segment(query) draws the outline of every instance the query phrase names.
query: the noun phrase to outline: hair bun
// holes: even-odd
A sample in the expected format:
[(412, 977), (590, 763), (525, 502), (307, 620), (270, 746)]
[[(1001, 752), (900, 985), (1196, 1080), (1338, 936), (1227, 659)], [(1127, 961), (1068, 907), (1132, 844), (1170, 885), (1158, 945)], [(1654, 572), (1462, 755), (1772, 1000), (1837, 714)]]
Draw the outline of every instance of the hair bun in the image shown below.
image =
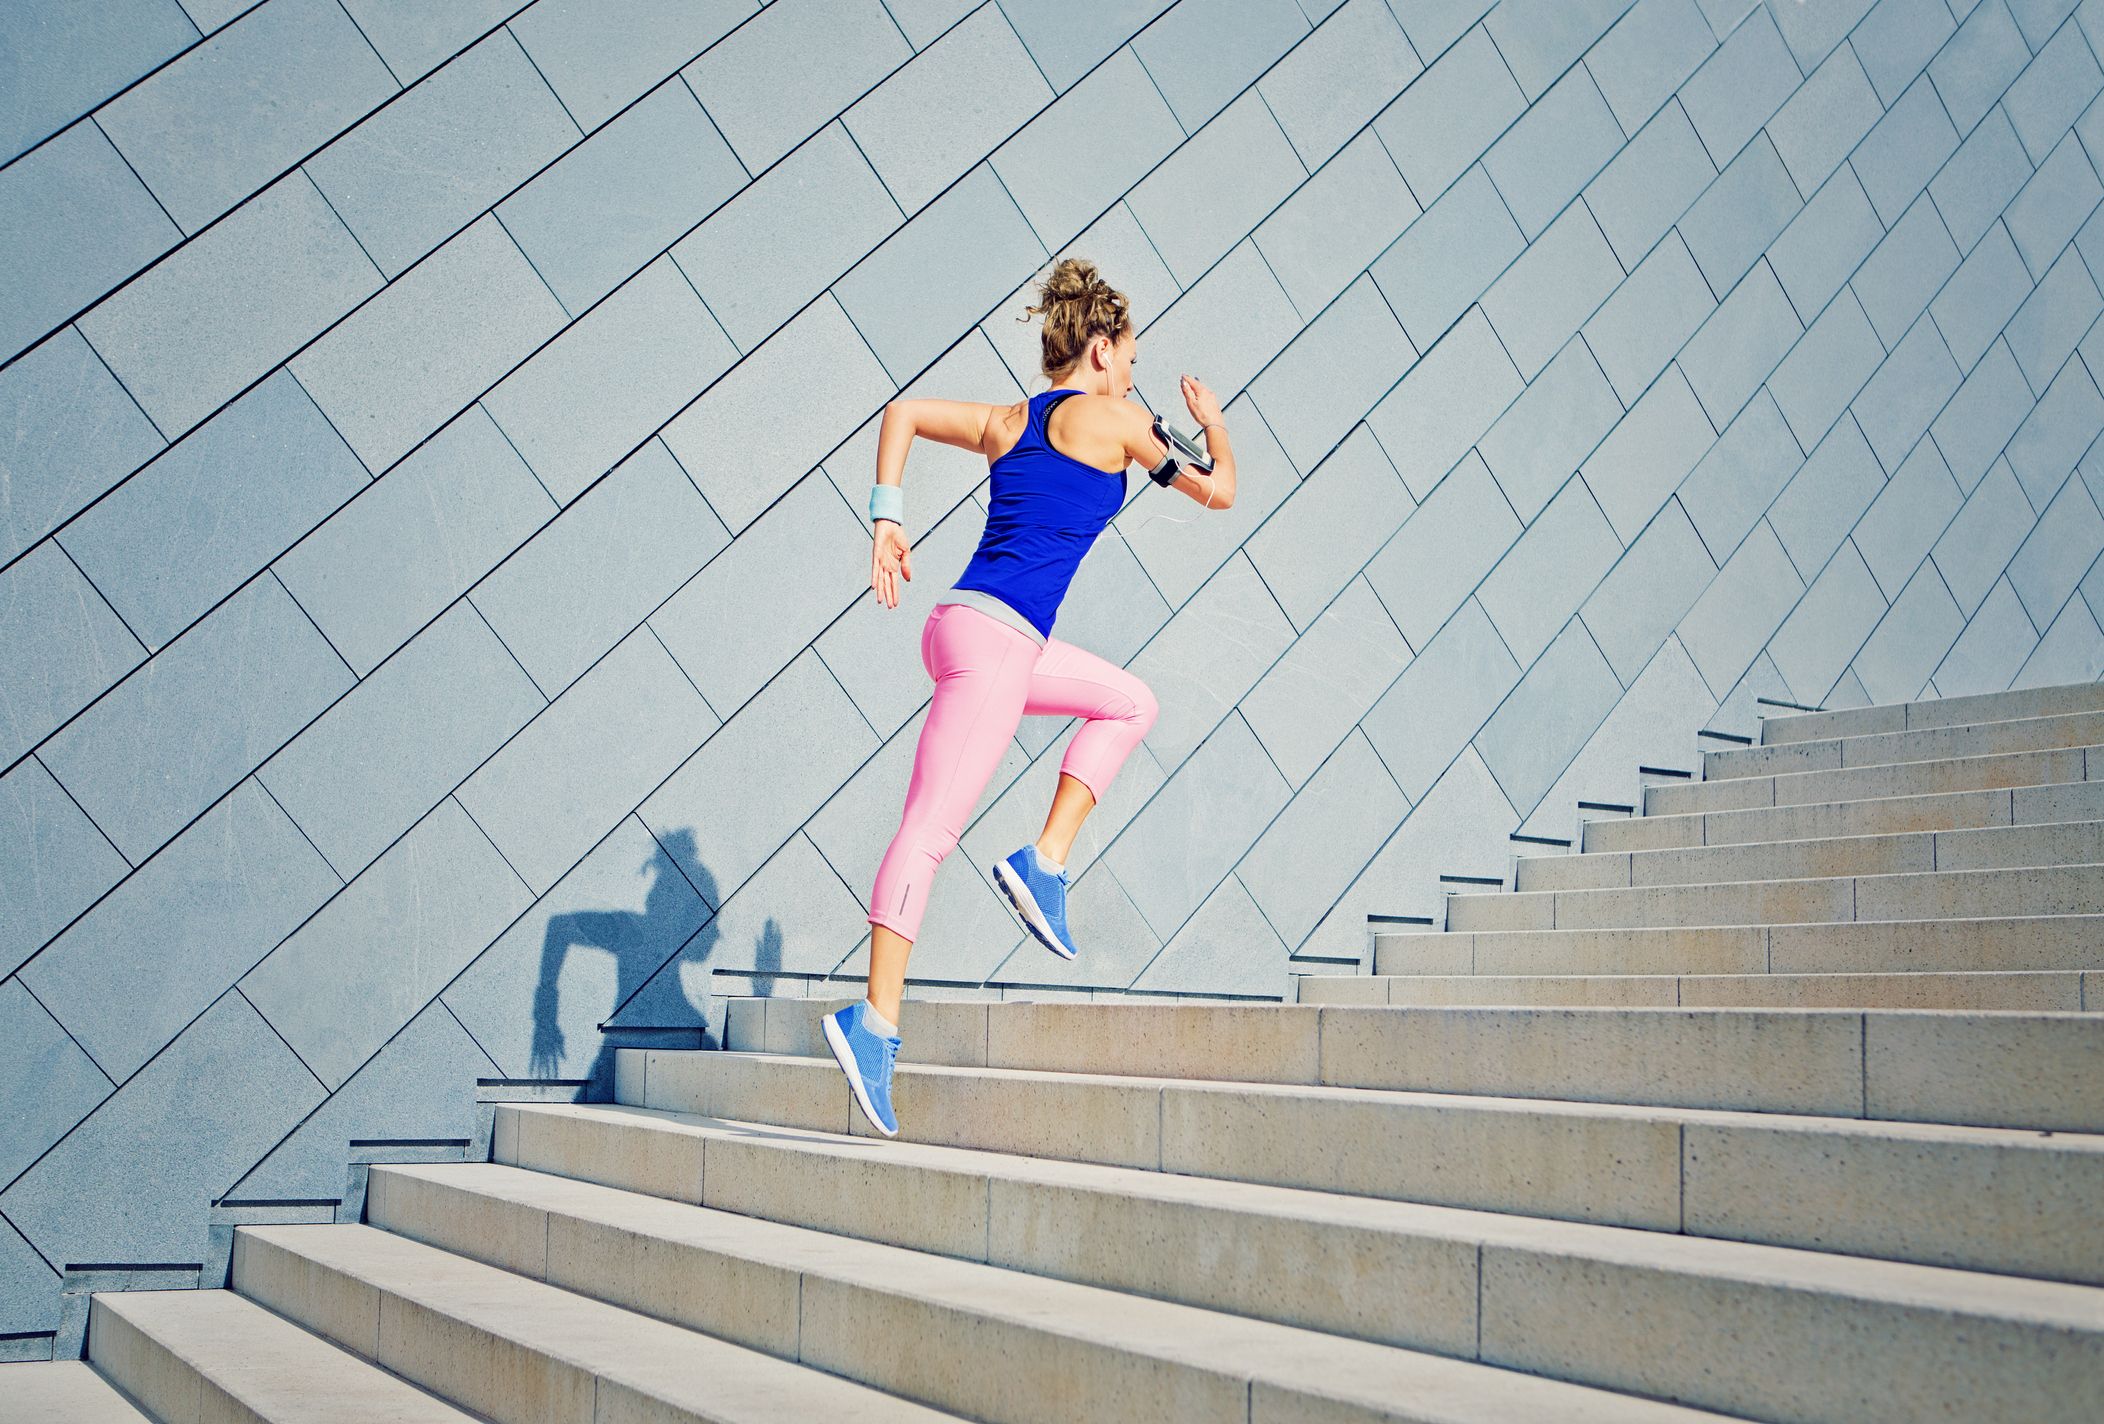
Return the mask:
[(1072, 367), (1098, 335), (1119, 336), (1129, 328), (1129, 300), (1106, 281), (1092, 261), (1077, 256), (1062, 259), (1037, 284), (1039, 303), (1026, 307), (1022, 321), (1035, 314), (1043, 317), (1041, 368), (1049, 378)]

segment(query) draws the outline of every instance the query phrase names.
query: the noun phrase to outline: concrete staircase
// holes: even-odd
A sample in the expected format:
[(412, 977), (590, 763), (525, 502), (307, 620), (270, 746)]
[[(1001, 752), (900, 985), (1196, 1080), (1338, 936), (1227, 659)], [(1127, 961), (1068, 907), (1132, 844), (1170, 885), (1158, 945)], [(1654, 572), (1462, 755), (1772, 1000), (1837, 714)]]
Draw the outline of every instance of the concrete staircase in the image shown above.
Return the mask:
[(1302, 979), (1298, 1005), (908, 1002), (896, 1092), (901, 1138), (872, 1138), (817, 1032), (827, 1004), (787, 998), (734, 1003), (725, 1052), (620, 1049), (615, 1104), (499, 1105), (490, 1162), (372, 1166), (362, 1224), (237, 1227), (228, 1289), (96, 1295), (86, 1365), (44, 1365), (57, 1419), (640, 1421), (877, 1419), (1351, 1421), (2096, 1421), (2104, 1390), (2104, 1020), (2104, 999), (2104, 688), (2090, 686), (1770, 720), (1758, 746), (1706, 754), (1700, 782), (1650, 788), (1641, 817), (1588, 824), (1575, 853), (1520, 861), (1509, 893), (1450, 896), (1444, 931), (1379, 936), (1374, 975)]

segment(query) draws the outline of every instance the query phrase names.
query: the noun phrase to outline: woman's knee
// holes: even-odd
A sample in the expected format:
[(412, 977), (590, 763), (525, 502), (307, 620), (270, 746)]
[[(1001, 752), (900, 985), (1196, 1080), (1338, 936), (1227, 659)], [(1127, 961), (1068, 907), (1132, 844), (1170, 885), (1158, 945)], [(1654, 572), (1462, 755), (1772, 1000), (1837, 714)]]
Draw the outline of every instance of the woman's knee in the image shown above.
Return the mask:
[(1145, 682), (1134, 677), (1131, 694), (1134, 705), (1134, 709), (1129, 720), (1134, 722), (1143, 736), (1154, 724), (1159, 714), (1159, 704), (1154, 694)]

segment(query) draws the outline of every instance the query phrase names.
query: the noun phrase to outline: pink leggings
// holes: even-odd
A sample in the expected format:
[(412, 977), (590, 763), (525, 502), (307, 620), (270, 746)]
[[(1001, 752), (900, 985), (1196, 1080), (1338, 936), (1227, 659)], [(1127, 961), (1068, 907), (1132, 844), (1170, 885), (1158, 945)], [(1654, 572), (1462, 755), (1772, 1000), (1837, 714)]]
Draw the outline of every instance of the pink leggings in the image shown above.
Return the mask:
[(930, 611), (921, 635), (921, 660), (935, 683), (931, 706), (920, 734), (901, 823), (877, 870), (867, 921), (894, 930), (909, 941), (916, 938), (937, 867), (955, 845), (1024, 714), (1078, 716), (1088, 719), (1071, 739), (1060, 768), (1084, 783), (1098, 801), (1121, 765), (1154, 722), (1159, 707), (1149, 688), (1133, 674), (1073, 645), (1051, 638), (1041, 649), (1027, 634), (967, 605), (939, 604)]

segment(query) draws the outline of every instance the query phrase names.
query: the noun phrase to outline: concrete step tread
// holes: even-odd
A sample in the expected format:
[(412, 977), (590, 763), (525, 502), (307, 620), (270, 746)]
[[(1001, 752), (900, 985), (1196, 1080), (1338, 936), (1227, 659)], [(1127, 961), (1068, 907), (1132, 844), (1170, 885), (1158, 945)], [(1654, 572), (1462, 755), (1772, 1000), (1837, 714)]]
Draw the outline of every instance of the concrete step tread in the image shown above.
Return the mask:
[(1658, 892), (1700, 891), (1722, 886), (1734, 887), (1748, 885), (1794, 886), (1837, 881), (1876, 881), (1882, 884), (1941, 881), (1958, 882), (1968, 879), (2003, 880), (2032, 875), (2078, 876), (2085, 879), (2104, 878), (2104, 862), (2084, 861), (2056, 864), (2007, 866), (1965, 869), (1889, 872), (1848, 875), (1787, 877), (1746, 881), (1711, 881), (1614, 887), (1590, 887), (1568, 890), (1518, 891), (1507, 889), (1445, 892), (1449, 901), (1501, 901), (1551, 895), (1605, 895), (1635, 891)]
[[(2104, 1289), (2089, 1285), (1838, 1255), (1827, 1252), (1433, 1205), (939, 1145), (889, 1141), (616, 1105), (506, 1105), (521, 1116), (585, 1118), (615, 1133), (661, 1134), (699, 1140), (703, 1152), (699, 1184), (708, 1188), (708, 1152), (720, 1142), (729, 1151), (761, 1150), (793, 1162), (820, 1157), (914, 1174), (1044, 1186), (1112, 1200), (1130, 1199), (1230, 1213), (1239, 1220), (1238, 1230), (1258, 1228), (1267, 1219), (1419, 1238), (1477, 1248), (1538, 1252), (1784, 1288), (1976, 1315), (2051, 1321), (2076, 1330), (2104, 1330)], [(868, 1232), (867, 1213), (842, 1212), (856, 1221), (807, 1222), (780, 1215), (781, 1198), (757, 1198), (748, 1191), (728, 1210), (818, 1230)], [(455, 1178), (463, 1164), (431, 1164), (373, 1170)], [(522, 1169), (576, 1180), (559, 1168), (526, 1161)], [(621, 1184), (593, 1181), (603, 1190), (631, 1194)]]
[(1709, 781), (1696, 780), (1646, 784), (1642, 789), (1640, 811), (1653, 814), (1882, 799), (1896, 796), (1967, 790), (2005, 789), (2098, 779), (2104, 764), (2104, 746), (2079, 746), (1948, 758), (1891, 765), (1783, 771)]
[(1967, 721), (1999, 720), (2051, 711), (2071, 711), (2104, 707), (2104, 686), (2092, 681), (1859, 707), (1767, 716), (1761, 719), (1760, 732), (1762, 745), (1830, 734), (1830, 729), (1859, 727), (1875, 730), (1902, 730)]
[[(2096, 819), (2104, 810), (2104, 781), (2074, 781), (2013, 788), (2001, 787), (1706, 811), (1693, 811), (1581, 820), (1579, 847), (1607, 852), (1784, 842), (1833, 834), (1824, 830), (1797, 837), (1774, 835), (1775, 828), (1793, 823), (1845, 823), (1877, 825), (1879, 832), (1972, 829), (2018, 825), (2053, 825)], [(1591, 840), (1630, 840), (1627, 846), (1585, 846)]]
[(1563, 974), (1392, 973), (1295, 976), (1298, 1003), (1323, 1005), (1668, 1007), (2091, 1012), (2104, 1012), (2104, 972), (2050, 971), (1686, 974), (1596, 972)]
[(89, 1352), (103, 1368), (124, 1381), (163, 1419), (198, 1416), (200, 1399), (219, 1405), (203, 1409), (203, 1418), (221, 1418), (240, 1411), (275, 1424), (356, 1424), (377, 1419), (393, 1424), (475, 1424), (478, 1418), (353, 1354), (229, 1289), (99, 1292), (92, 1301)]
[[(458, 1331), (419, 1329), (418, 1314), (429, 1314), (509, 1345), (506, 1355), (557, 1361), (588, 1378), (604, 1419), (616, 1390), (629, 1397), (621, 1416), (785, 1424), (834, 1417), (931, 1424), (954, 1417), (823, 1372), (363, 1223), (236, 1227), (235, 1288), (293, 1318), (326, 1330), (346, 1324), (322, 1299), (312, 1268), (363, 1283), (356, 1327), (385, 1367), (416, 1378), (432, 1353), (452, 1356), (452, 1366), (465, 1369)], [(417, 1307), (404, 1322), (390, 1322), (380, 1304), (382, 1295)], [(469, 1400), (494, 1417), (514, 1412)], [(489, 1389), (517, 1388), (516, 1381), (491, 1381)], [(508, 1359), (508, 1374), (525, 1374)]]
[[(1518, 883), (1525, 883), (1531, 871), (1561, 879), (1594, 876), (1600, 869), (1623, 867), (1614, 885), (1596, 883), (1570, 888), (1637, 888), (1674, 883), (1721, 883), (1777, 877), (1763, 874), (1733, 874), (1699, 882), (1658, 879), (1664, 868), (1681, 866), (1731, 868), (1738, 862), (1824, 856), (1839, 864), (1914, 851), (1929, 861), (1915, 870), (2011, 868), (2099, 863), (2104, 842), (2104, 820), (2083, 821), (1806, 837), (1794, 840), (1738, 842), (1714, 845), (1575, 852), (1561, 855), (1519, 857)], [(1947, 858), (1990, 858), (2003, 848), (2028, 851), (2034, 858), (1986, 865), (1944, 864)], [(1835, 874), (1884, 873), (1837, 870)]]
[[(1521, 1417), (1676, 1421), (1714, 1416), (1494, 1368), (900, 1248), (491, 1163), (470, 1163), (440, 1175), (409, 1169), (385, 1174), (525, 1208), (553, 1228), (555, 1218), (584, 1222), (646, 1243), (639, 1254), (687, 1253), (693, 1262), (734, 1262), (792, 1278), (800, 1300), (794, 1351), (824, 1357), (830, 1368), (851, 1373), (883, 1367), (873, 1356), (941, 1352), (926, 1341), (917, 1350), (856, 1330), (810, 1300), (813, 1278), (844, 1286), (882, 1313), (920, 1305), (953, 1319), (998, 1322), (1021, 1337), (1059, 1342), (1076, 1354), (1164, 1364), (1215, 1381), (1217, 1393), (1244, 1398), (1258, 1383), (1304, 1399), (1341, 1398), (1410, 1403), (1402, 1418), (1463, 1421)], [(324, 1227), (320, 1231), (364, 1233), (289, 1247), (386, 1290), (439, 1298), (477, 1262), (371, 1227)], [(1013, 1356), (965, 1348), (945, 1359), (948, 1391), (980, 1401), (987, 1419), (1015, 1417), (1004, 1405), (1002, 1375), (1018, 1363)], [(482, 1277), (480, 1293), (459, 1292), (462, 1308), (475, 1309), (498, 1292)], [(667, 1300), (662, 1309), (723, 1312), (723, 1304)], [(399, 1212), (392, 1183), (382, 1191), (386, 1212)], [(892, 1359), (889, 1367), (912, 1372), (918, 1361)], [(520, 1286), (562, 1289), (519, 1276)], [(1133, 1417), (1152, 1417), (1137, 1401)]]
[(0, 1366), (0, 1397), (12, 1418), (44, 1424), (158, 1424), (91, 1365), (78, 1359), (8, 1363)]
[(1825, 769), (1902, 764), (1969, 754), (1982, 754), (1980, 744), (1992, 744), (1997, 753), (2093, 744), (2104, 741), (2104, 710), (2091, 709), (2073, 712), (2053, 712), (2031, 717), (1959, 722), (1940, 726), (1803, 739), (1793, 742), (1703, 750), (1701, 776), (1706, 780), (1764, 773), (1760, 769), (1800, 762), (1809, 770), (1816, 761)]

